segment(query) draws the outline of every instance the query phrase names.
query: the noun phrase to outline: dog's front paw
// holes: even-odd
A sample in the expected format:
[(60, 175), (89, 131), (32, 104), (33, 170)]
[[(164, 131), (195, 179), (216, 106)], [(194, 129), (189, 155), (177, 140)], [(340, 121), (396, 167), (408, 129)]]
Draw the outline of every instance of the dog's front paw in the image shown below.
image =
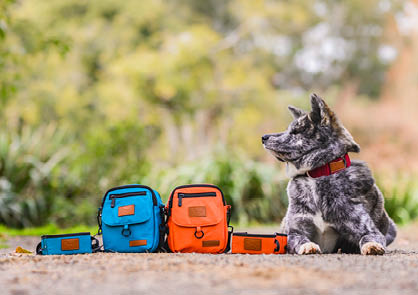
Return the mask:
[(361, 248), (361, 254), (364, 255), (382, 255), (385, 253), (385, 249), (380, 243), (374, 242), (366, 242)]
[(308, 242), (300, 246), (299, 251), (298, 249), (298, 254), (320, 254), (321, 252), (320, 247), (316, 244), (312, 242)]

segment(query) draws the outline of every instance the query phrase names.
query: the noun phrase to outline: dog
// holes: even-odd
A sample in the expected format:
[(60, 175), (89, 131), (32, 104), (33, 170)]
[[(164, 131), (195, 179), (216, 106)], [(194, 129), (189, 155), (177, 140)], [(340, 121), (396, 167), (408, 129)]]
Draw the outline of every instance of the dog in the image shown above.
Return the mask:
[(289, 204), (286, 214), (281, 225), (281, 230), (288, 235), (288, 252), (292, 254), (341, 253), (360, 253), (364, 255), (382, 255), (387, 251), (386, 247), (395, 239), (397, 230), (395, 224), (384, 209), (384, 199), (366, 163), (359, 161), (351, 161), (347, 153), (360, 153), (360, 148), (351, 135), (328, 106), (323, 99), (313, 93), (310, 99), (312, 111), (306, 112), (293, 106), (288, 107), (294, 119), (285, 132), (262, 135), (262, 141), (264, 148), (271, 152), (278, 160), (286, 163), (286, 171), (290, 179), (287, 188)]

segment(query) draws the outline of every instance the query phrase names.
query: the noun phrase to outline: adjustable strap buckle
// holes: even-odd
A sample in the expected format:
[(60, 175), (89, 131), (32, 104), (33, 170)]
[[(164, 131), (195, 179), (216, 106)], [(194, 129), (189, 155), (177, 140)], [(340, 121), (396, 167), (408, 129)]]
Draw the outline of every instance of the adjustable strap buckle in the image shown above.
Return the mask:
[(347, 164), (346, 162), (345, 155), (340, 158), (342, 159), (334, 162), (331, 162), (328, 164), (329, 168), (330, 174), (332, 174), (339, 171), (344, 169), (347, 168)]

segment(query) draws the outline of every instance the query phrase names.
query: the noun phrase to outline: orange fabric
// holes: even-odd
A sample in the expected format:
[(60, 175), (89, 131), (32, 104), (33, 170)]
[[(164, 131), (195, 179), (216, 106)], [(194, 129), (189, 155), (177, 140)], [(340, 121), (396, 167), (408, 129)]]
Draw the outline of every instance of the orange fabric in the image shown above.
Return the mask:
[[(193, 252), (202, 253), (223, 253), (227, 245), (228, 239), (227, 211), (231, 207), (224, 204), (222, 192), (217, 187), (210, 185), (189, 185), (185, 186), (177, 187), (172, 193), (167, 203), (167, 212), (169, 212), (167, 223), (168, 228), (167, 243), (172, 252), (176, 252), (189, 253)], [(211, 194), (211, 196), (202, 196), (206, 194)], [(200, 214), (196, 214), (198, 210)]]
[(236, 254), (282, 254), (286, 253), (287, 240), (287, 236), (283, 234), (267, 235), (262, 235), (242, 233), (234, 233), (232, 237), (231, 248), (231, 253)]

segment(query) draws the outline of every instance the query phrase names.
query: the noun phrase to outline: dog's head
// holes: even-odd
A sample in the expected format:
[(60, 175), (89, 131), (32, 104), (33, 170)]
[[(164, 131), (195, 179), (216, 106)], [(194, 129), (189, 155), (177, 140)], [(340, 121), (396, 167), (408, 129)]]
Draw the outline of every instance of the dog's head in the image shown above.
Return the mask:
[(273, 154), (278, 160), (292, 164), (299, 170), (304, 170), (305, 172), (322, 165), (344, 155), (346, 152), (359, 152), (361, 147), (354, 141), (351, 135), (341, 123), (336, 116), (327, 105), (324, 100), (315, 94), (311, 94), (311, 101), (312, 110), (307, 112), (292, 106), (288, 107), (294, 119), (290, 124), (287, 130), (280, 133), (262, 135), (262, 140), (263, 146)]

